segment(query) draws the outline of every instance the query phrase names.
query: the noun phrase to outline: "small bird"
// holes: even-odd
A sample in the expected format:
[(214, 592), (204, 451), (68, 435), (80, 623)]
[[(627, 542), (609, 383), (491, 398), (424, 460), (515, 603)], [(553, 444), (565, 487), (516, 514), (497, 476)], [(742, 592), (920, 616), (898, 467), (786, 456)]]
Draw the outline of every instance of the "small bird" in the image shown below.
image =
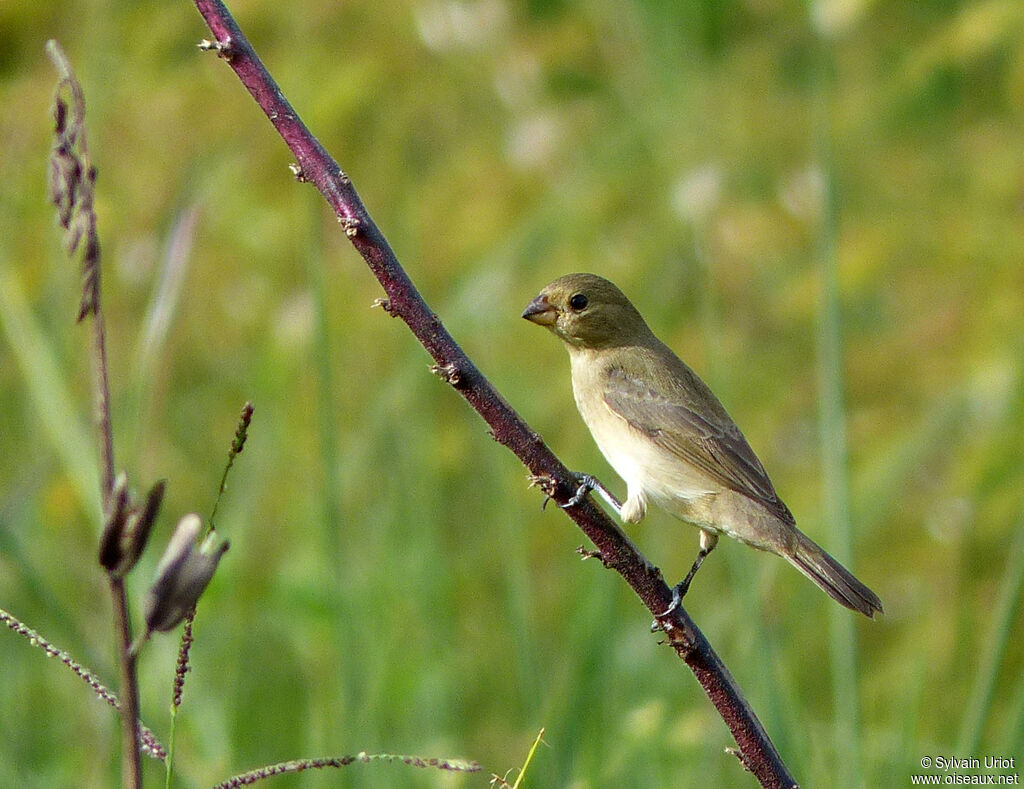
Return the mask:
[(565, 507), (576, 505), (591, 488), (599, 490), (627, 524), (641, 521), (650, 502), (700, 529), (700, 551), (686, 578), (674, 588), (671, 611), (679, 604), (699, 566), (724, 534), (756, 548), (782, 556), (839, 603), (872, 618), (884, 609), (879, 598), (823, 549), (795, 527), (795, 519), (776, 492), (764, 468), (732, 419), (704, 381), (657, 338), (628, 298), (613, 283), (591, 273), (568, 274), (547, 285), (522, 313), (522, 317), (549, 329), (564, 342), (570, 356), (573, 393), (580, 413), (606, 459), (627, 484), (627, 498), (620, 506), (594, 478), (580, 474), (581, 488)]

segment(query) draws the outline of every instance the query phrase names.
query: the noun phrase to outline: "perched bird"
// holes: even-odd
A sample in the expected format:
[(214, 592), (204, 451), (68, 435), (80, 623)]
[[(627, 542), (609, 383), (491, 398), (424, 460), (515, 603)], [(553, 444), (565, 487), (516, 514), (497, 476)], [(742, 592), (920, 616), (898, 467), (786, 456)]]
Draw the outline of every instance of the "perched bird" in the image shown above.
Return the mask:
[[(796, 527), (793, 515), (777, 494), (763, 466), (727, 412), (705, 383), (653, 333), (632, 303), (613, 283), (591, 273), (565, 275), (546, 286), (524, 311), (521, 317), (548, 328), (564, 342), (570, 356), (573, 393), (580, 413), (606, 459), (627, 484), (628, 495), (618, 512), (624, 523), (640, 522), (650, 502), (700, 529), (700, 550), (689, 574), (674, 590), (672, 610), (680, 601), (705, 556), (715, 547), (720, 533), (752, 546), (782, 556), (842, 605), (871, 617), (883, 610), (880, 599), (831, 556)], [(607, 493), (591, 476), (580, 475), (583, 485), (568, 507), (578, 502), (592, 487)]]

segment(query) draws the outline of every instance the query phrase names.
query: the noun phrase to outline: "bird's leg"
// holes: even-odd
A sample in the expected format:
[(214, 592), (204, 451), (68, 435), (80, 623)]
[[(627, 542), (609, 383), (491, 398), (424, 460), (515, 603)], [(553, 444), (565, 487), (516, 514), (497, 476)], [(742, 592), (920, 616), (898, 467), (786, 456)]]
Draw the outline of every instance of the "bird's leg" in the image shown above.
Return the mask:
[(702, 530), (700, 538), (700, 548), (694, 563), (684, 579), (675, 586), (672, 591), (672, 599), (669, 606), (658, 618), (662, 618), (669, 615), (679, 607), (688, 590), (693, 578), (705, 559), (715, 547), (718, 541), (718, 534)]
[(570, 472), (577, 481), (579, 485), (573, 497), (559, 507), (566, 509), (579, 505), (589, 491), (595, 491), (621, 516), (622, 505), (617, 499), (601, 482), (591, 475), (580, 472)]

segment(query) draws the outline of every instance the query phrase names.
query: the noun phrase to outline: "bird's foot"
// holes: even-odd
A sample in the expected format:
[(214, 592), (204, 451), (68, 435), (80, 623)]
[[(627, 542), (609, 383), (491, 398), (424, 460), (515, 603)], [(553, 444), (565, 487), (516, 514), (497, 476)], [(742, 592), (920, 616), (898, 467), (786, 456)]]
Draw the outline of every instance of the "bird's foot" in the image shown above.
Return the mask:
[(578, 483), (575, 493), (567, 502), (559, 505), (561, 508), (566, 509), (576, 506), (581, 503), (585, 496), (599, 484), (597, 480), (593, 476), (580, 472), (571, 472)]
[(675, 586), (672, 590), (672, 597), (669, 606), (652, 621), (650, 628), (651, 632), (656, 632), (660, 630), (664, 630), (665, 626), (662, 621), (673, 614), (681, 605), (682, 601), (688, 590), (690, 582), (693, 578), (691, 573), (686, 578)]
[(717, 539), (713, 541), (709, 539), (706, 544), (702, 546), (690, 570), (684, 579), (677, 584), (672, 590), (672, 597), (669, 606), (657, 616), (651, 626), (652, 633), (664, 628), (660, 620), (667, 618), (680, 607), (683, 598), (686, 594), (695, 575), (706, 557), (716, 545)]
[(571, 472), (572, 476), (576, 479), (579, 484), (574, 494), (566, 503), (558, 505), (564, 510), (579, 505), (590, 491), (595, 491), (620, 515), (622, 505), (610, 491), (594, 476), (581, 472)]
[(671, 601), (667, 609), (660, 614), (659, 618), (663, 618), (669, 616), (681, 605), (683, 598), (688, 591), (693, 575), (689, 573), (686, 578), (673, 587)]

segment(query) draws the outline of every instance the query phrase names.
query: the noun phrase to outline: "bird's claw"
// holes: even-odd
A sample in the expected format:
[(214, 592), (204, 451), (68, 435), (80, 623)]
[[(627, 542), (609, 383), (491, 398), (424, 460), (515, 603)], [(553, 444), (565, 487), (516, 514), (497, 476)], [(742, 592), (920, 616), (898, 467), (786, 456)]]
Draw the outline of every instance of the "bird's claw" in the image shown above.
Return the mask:
[[(581, 472), (568, 472), (577, 481), (578, 485), (573, 495), (565, 502), (559, 504), (559, 508), (566, 509), (579, 505), (590, 491), (596, 491), (617, 513), (621, 514), (621, 504), (600, 481), (591, 475)], [(546, 508), (547, 503), (555, 497), (559, 484), (555, 478), (549, 475), (533, 475), (528, 478), (531, 486), (539, 486), (545, 494), (545, 499), (542, 505), (542, 509)]]
[(672, 588), (672, 598), (670, 604), (662, 613), (658, 615), (658, 620), (670, 616), (675, 610), (679, 608), (686, 593), (687, 593), (692, 576), (688, 577)]
[(542, 503), (542, 510), (546, 509), (547, 503), (552, 499), (557, 488), (557, 481), (549, 475), (532, 475), (528, 477), (529, 483), (529, 487), (538, 487), (544, 492), (545, 497)]
[(686, 594), (695, 575), (706, 557), (714, 547), (716, 540), (706, 547), (702, 546), (690, 570), (684, 579), (673, 587), (671, 601), (667, 609), (657, 616), (651, 627), (652, 633), (660, 629), (664, 629), (661, 620), (667, 618), (681, 606), (682, 600)]
[(580, 472), (571, 472), (579, 484), (573, 496), (566, 502), (559, 505), (562, 509), (568, 509), (581, 503), (585, 497), (591, 490), (595, 490), (600, 487), (600, 483), (592, 476), (588, 474)]
[(570, 472), (579, 484), (574, 494), (566, 503), (558, 505), (564, 510), (580, 504), (587, 494), (592, 491), (596, 492), (621, 516), (622, 505), (614, 495), (594, 476), (581, 472)]
[(672, 588), (672, 598), (669, 606), (654, 619), (651, 624), (650, 629), (652, 633), (661, 630), (666, 630), (667, 625), (663, 620), (669, 617), (681, 606), (682, 600), (688, 590), (689, 582), (692, 579), (689, 577)]

